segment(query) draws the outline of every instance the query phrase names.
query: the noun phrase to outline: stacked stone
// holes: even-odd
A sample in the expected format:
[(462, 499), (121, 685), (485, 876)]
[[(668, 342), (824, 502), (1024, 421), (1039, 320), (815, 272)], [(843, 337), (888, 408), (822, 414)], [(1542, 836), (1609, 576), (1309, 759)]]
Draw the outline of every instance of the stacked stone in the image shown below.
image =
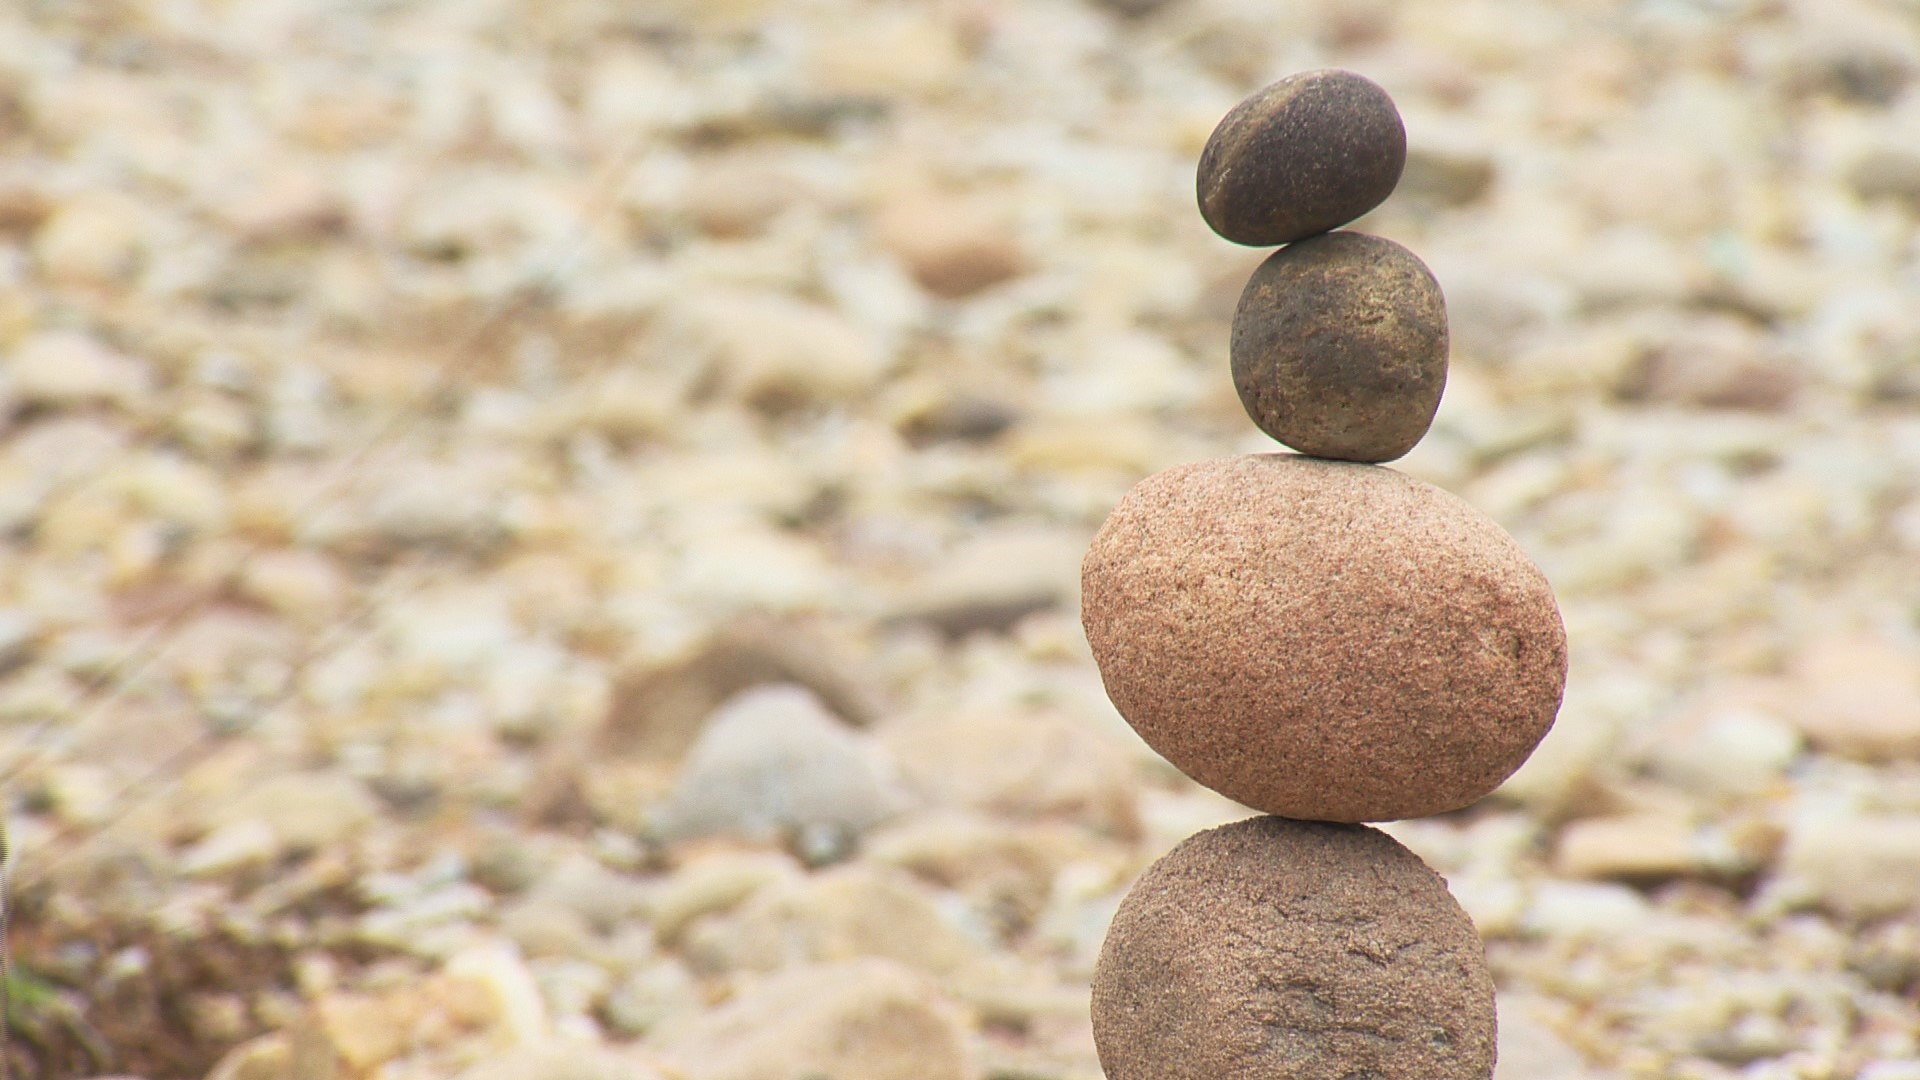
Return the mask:
[(1357, 74), (1328, 70), (1294, 75), (1255, 94), (1223, 119), (1200, 158), (1199, 195), (1203, 217), (1228, 241), (1283, 246), (1253, 273), (1234, 318), (1230, 363), (1240, 397), (1257, 426), (1294, 451), (1182, 464), (1140, 482), (1111, 513), (1083, 562), (1084, 625), (1110, 698), (1148, 744), (1196, 781), (1266, 814), (1190, 837), (1150, 868), (1122, 903), (1103, 948), (1093, 985), (1093, 1023), (1101, 1062), (1111, 1080), (1487, 1080), (1496, 1057), (1493, 987), (1477, 932), (1440, 877), (1394, 839), (1361, 823), (1443, 814), (1479, 800), (1521, 765), (1553, 722), (1566, 684), (1565, 630), (1547, 580), (1499, 526), (1450, 493), (1381, 466), (1411, 450), (1431, 424), (1445, 381), (1449, 337), (1438, 283), (1412, 252), (1379, 237), (1337, 229), (1385, 200), (1405, 164), (1405, 128), (1385, 91)]

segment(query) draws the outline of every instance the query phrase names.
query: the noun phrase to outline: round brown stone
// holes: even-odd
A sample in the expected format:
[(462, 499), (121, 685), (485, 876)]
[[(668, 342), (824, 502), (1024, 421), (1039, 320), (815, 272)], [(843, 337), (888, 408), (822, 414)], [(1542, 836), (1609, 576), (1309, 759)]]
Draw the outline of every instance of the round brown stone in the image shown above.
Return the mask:
[(1441, 879), (1412, 853), (1386, 835), (1366, 827), (1259, 817), (1191, 836), (1148, 869), (1122, 903), (1106, 938), (1092, 984), (1092, 1022), (1100, 1062), (1109, 1080), (1488, 1080), (1495, 1060), (1494, 988), (1475, 929)]
[(1200, 158), (1197, 182), (1199, 208), (1208, 225), (1226, 240), (1249, 246), (1277, 246), (1339, 227), (1372, 210), (1387, 198), (1399, 181), (1406, 159), (1405, 128), (1390, 97), (1379, 85), (1353, 72), (1333, 68), (1296, 73), (1260, 90), (1231, 109), (1210, 136)]
[(1353, 822), (1428, 816), (1466, 806), (1488, 793), (1520, 765), (1551, 726), (1564, 690), (1567, 656), (1564, 629), (1547, 580), (1499, 525), (1446, 491), (1381, 467), (1272, 454), (1202, 461), (1168, 469), (1136, 484), (1109, 516), (1084, 557), (1082, 572), (1084, 628), (1110, 698), (1145, 741), (1191, 778), (1255, 809), (1292, 818)]
[(1250, 417), (1268, 436), (1312, 456), (1366, 462), (1384, 462), (1403, 456), (1426, 434), (1440, 402), (1448, 367), (1449, 336), (1443, 295), (1432, 273), (1411, 251), (1389, 240), (1357, 232), (1335, 232), (1300, 241), (1275, 253), (1254, 272), (1243, 292), (1233, 322), (1230, 351), (1234, 384)]

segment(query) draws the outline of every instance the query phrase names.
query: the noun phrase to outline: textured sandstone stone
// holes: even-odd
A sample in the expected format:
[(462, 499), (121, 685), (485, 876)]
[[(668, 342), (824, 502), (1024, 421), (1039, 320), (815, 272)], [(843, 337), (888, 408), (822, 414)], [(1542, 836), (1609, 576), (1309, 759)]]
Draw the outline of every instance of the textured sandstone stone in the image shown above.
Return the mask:
[(1150, 868), (1118, 908), (1092, 983), (1092, 1020), (1100, 1060), (1109, 1080), (1351, 1080), (1488, 1080), (1495, 1057), (1494, 989), (1475, 928), (1437, 875), (1405, 847), (1371, 828), (1259, 817), (1193, 835)]
[(1266, 260), (1249, 279), (1235, 314), (1230, 344), (1234, 384), (1249, 415), (1264, 432), (1292, 448), (1313, 456), (1369, 462), (1389, 461), (1404, 455), (1425, 435), (1438, 408), (1448, 371), (1449, 336), (1444, 298), (1435, 277), (1413, 253), (1389, 240), (1357, 232), (1335, 232), (1291, 244)]
[(1277, 454), (1210, 460), (1173, 467), (1141, 482), (1114, 508), (1083, 562), (1083, 622), (1106, 689), (1119, 710), (1152, 748), (1199, 782), (1259, 810), (1305, 820), (1360, 821), (1421, 817), (1462, 807), (1485, 795), (1518, 767), (1550, 727), (1565, 687), (1566, 637), (1549, 584), (1498, 525), (1453, 495), (1388, 469)]
[(1363, 215), (1385, 200), (1399, 181), (1406, 159), (1406, 133), (1393, 101), (1379, 85), (1350, 71), (1327, 69), (1296, 73), (1266, 87), (1235, 106), (1217, 126), (1202, 152), (1198, 172), (1199, 207), (1205, 220), (1223, 239), (1250, 246), (1280, 245), (1335, 228)]

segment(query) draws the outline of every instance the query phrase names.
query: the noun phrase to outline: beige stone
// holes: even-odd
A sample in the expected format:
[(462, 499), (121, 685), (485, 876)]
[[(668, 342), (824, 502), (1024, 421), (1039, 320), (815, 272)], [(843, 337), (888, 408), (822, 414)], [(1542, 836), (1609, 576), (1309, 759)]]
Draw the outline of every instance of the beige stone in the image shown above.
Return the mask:
[(280, 1034), (269, 1034), (245, 1042), (223, 1055), (208, 1074), (206, 1080), (286, 1080), (290, 1075), (292, 1052), (286, 1037)]
[(756, 408), (776, 413), (812, 403), (858, 401), (886, 372), (893, 359), (865, 328), (852, 322), (837, 310), (772, 291), (711, 288), (692, 296), (674, 315), (670, 348), (687, 348), (710, 362), (716, 375), (729, 391)]
[(460, 1010), (469, 1021), (492, 1032), (497, 1042), (512, 1046), (537, 1045), (547, 1040), (552, 1034), (551, 1020), (535, 976), (516, 948), (503, 942), (490, 942), (473, 946), (451, 957), (444, 968), (447, 995), (460, 1000)]
[(691, 922), (707, 914), (730, 910), (763, 889), (795, 880), (801, 872), (797, 862), (783, 853), (757, 851), (717, 851), (700, 856), (679, 867), (653, 897), (649, 907), (655, 936), (662, 942), (672, 943)]
[(1779, 872), (1790, 888), (1809, 895), (1830, 910), (1846, 918), (1867, 919), (1920, 910), (1920, 814), (1876, 814), (1840, 809), (1817, 808), (1802, 812), (1789, 826)]
[(759, 233), (802, 194), (797, 188), (796, 178), (780, 168), (778, 160), (763, 153), (732, 153), (705, 162), (684, 195), (684, 210), (695, 225), (710, 236), (735, 240)]
[(837, 1080), (967, 1080), (972, 1074), (961, 1027), (932, 984), (897, 964), (871, 959), (846, 963), (793, 968), (750, 988), (726, 1005), (663, 1031), (655, 1045), (692, 1080), (790, 1080), (798, 1076), (829, 1076)]
[(774, 971), (793, 965), (879, 957), (944, 977), (965, 969), (978, 959), (978, 948), (938, 909), (930, 892), (901, 871), (875, 870), (857, 866), (834, 870), (760, 892), (729, 915), (692, 925), (682, 936), (691, 963), (709, 972)]
[(1083, 621), (1108, 694), (1146, 742), (1192, 778), (1258, 810), (1299, 818), (1358, 822), (1423, 816), (1463, 807), (1488, 793), (1520, 765), (1552, 724), (1566, 680), (1566, 638), (1550, 586), (1516, 543), (1491, 521), (1453, 495), (1385, 469), (1283, 454), (1209, 460), (1168, 469), (1138, 484), (1109, 516), (1083, 563)]
[(1028, 925), (1049, 900), (1058, 868), (1087, 843), (1070, 825), (1033, 824), (1017, 829), (1008, 828), (1005, 822), (982, 815), (941, 812), (916, 816), (866, 838), (863, 857), (881, 865), (903, 868), (921, 879), (965, 896), (976, 911), (987, 913), (997, 922), (1018, 929)]
[(1052, 711), (964, 709), (899, 721), (881, 730), (879, 739), (895, 758), (907, 783), (931, 805), (963, 808), (1023, 819), (1052, 816), (1080, 819), (1126, 836), (1138, 831), (1136, 762), (1123, 744), (1080, 719)]
[(1853, 633), (1818, 641), (1796, 660), (1794, 685), (1786, 697), (1790, 721), (1819, 749), (1872, 762), (1920, 758), (1920, 650), (1905, 648), (1883, 637)]
[(137, 206), (127, 199), (114, 196), (93, 196), (62, 204), (47, 217), (34, 236), (32, 249), (37, 264), (48, 277), (63, 284), (95, 286), (113, 284), (136, 275), (147, 255), (144, 224)]
[(893, 619), (928, 624), (948, 636), (959, 638), (975, 632), (1003, 632), (1026, 617), (1071, 602), (1076, 567), (1086, 544), (1084, 531), (1010, 527), (982, 531), (959, 544), (903, 593)]
[(351, 582), (332, 559), (318, 552), (298, 548), (255, 552), (240, 568), (239, 588), (246, 597), (303, 622), (323, 623), (335, 617), (351, 598)]
[(315, 1001), (312, 1012), (314, 1024), (334, 1053), (353, 1075), (363, 1074), (406, 1051), (413, 1040), (413, 1032), (418, 1022), (417, 1009), (410, 1007), (404, 996), (334, 993)]
[(906, 195), (884, 204), (874, 222), (879, 245), (897, 258), (922, 287), (937, 296), (955, 298), (966, 297), (1020, 274), (1024, 261), (1018, 239), (1005, 216), (981, 199), (942, 195)]
[(339, 845), (377, 820), (379, 805), (363, 784), (344, 773), (302, 772), (273, 777), (253, 786), (218, 810), (219, 824), (257, 819), (269, 825), (282, 851), (311, 851)]
[(1092, 1014), (1101, 1063), (1109, 1080), (1250, 1080), (1276, 1076), (1331, 1080), (1362, 1076), (1486, 1080), (1495, 1060), (1494, 988), (1475, 929), (1434, 871), (1389, 837), (1370, 828), (1260, 817), (1192, 836), (1151, 867), (1119, 906), (1093, 978)]
[(1594, 1080), (1594, 1075), (1581, 1056), (1542, 1016), (1551, 1012), (1552, 1003), (1527, 994), (1503, 993), (1498, 999), (1499, 1053), (1493, 1080)]
[(658, 1080), (663, 1075), (648, 1063), (631, 1056), (593, 1045), (555, 1041), (547, 1044), (516, 1049), (482, 1061), (458, 1073), (456, 1080)]
[(1657, 814), (1634, 814), (1586, 819), (1568, 825), (1560, 835), (1554, 855), (1555, 871), (1570, 877), (1596, 879), (1660, 880), (1696, 873), (1704, 868), (1703, 847), (1695, 840), (1695, 831), (1688, 821)]
[(60, 408), (106, 403), (125, 407), (136, 405), (152, 392), (152, 375), (147, 363), (123, 354), (89, 336), (72, 331), (52, 330), (33, 335), (20, 343), (7, 361), (13, 392), (24, 403)]
[(1664, 721), (1642, 756), (1647, 773), (1690, 792), (1709, 797), (1734, 798), (1763, 794), (1781, 784), (1787, 770), (1805, 749), (1803, 734), (1778, 715), (1778, 687), (1760, 686), (1721, 691), (1691, 705), (1671, 720)]
[(944, 90), (965, 72), (966, 58), (953, 28), (935, 14), (938, 9), (907, 8), (870, 14), (866, 18), (843, 20), (820, 26), (812, 38), (808, 67), (812, 85), (824, 93), (856, 97), (903, 98), (934, 94)]
[(721, 704), (745, 690), (769, 683), (792, 682), (810, 689), (835, 715), (855, 726), (870, 726), (881, 711), (863, 670), (846, 656), (839, 643), (807, 621), (759, 617), (732, 619), (668, 659), (632, 665), (616, 676), (607, 715), (591, 752), (595, 757), (630, 756), (673, 762), (683, 756), (698, 738), (703, 722)]
[(1629, 402), (1774, 412), (1788, 408), (1805, 383), (1804, 372), (1772, 337), (1742, 320), (1725, 317), (1701, 317), (1675, 328), (1674, 334), (1649, 347), (1623, 373), (1615, 394)]

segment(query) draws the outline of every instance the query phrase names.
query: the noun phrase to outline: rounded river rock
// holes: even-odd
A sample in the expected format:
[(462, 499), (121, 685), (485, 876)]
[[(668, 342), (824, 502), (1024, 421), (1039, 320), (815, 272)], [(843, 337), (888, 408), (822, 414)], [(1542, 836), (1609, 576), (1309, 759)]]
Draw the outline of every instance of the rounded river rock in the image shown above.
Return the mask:
[(1552, 724), (1564, 689), (1568, 656), (1564, 628), (1547, 580), (1501, 527), (1456, 496), (1387, 468), (1270, 453), (1178, 465), (1141, 481), (1121, 500), (1092, 542), (1082, 566), (1083, 625), (1113, 704), (1151, 747), (1196, 781), (1258, 810), (1291, 818), (1354, 822), (1430, 816), (1465, 806), (1484, 796), (1520, 766)]
[(1326, 824), (1259, 816), (1191, 836), (1150, 867), (1122, 902), (1105, 942), (1092, 983), (1092, 1021), (1100, 1062), (1109, 1080), (1488, 1080), (1495, 1058), (1494, 988), (1474, 926), (1435, 873), (1395, 840), (1366, 826)]
[(1197, 182), (1199, 208), (1210, 228), (1227, 240), (1249, 246), (1276, 246), (1339, 227), (1370, 211), (1386, 199), (1398, 182), (1406, 161), (1406, 130), (1390, 97), (1379, 85), (1348, 70), (1324, 69), (1296, 73), (1262, 89), (1230, 110), (1211, 135), (1200, 157)]
[(1415, 254), (1389, 240), (1357, 232), (1336, 232), (1304, 240), (1276, 252), (1254, 272), (1243, 292), (1233, 322), (1230, 351), (1234, 384), (1250, 417), (1268, 436), (1312, 456), (1367, 462), (1384, 462), (1403, 456), (1426, 434), (1440, 403), (1448, 368), (1449, 337), (1444, 299), (1435, 277)]

